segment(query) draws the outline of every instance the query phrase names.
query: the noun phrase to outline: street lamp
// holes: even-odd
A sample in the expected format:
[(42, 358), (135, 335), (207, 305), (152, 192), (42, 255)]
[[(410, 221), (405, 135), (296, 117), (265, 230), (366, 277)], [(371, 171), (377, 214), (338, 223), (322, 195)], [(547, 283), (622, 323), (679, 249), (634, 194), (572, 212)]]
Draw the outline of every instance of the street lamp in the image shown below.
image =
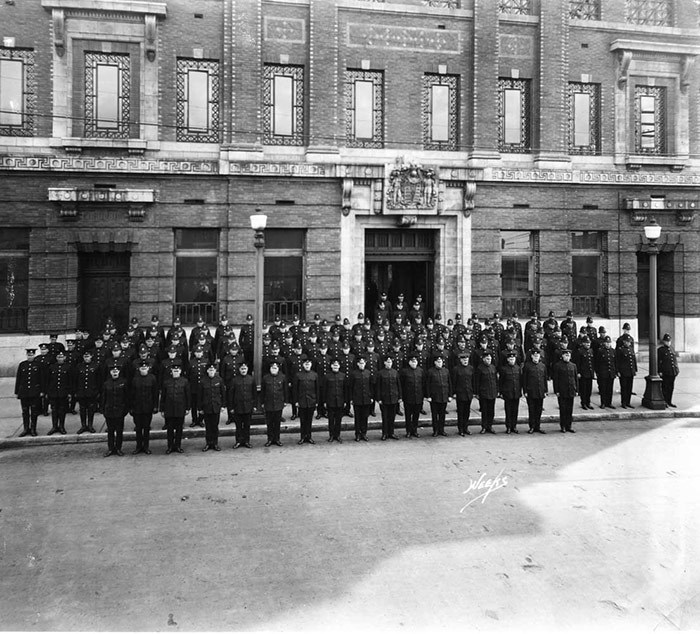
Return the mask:
[(262, 343), (263, 311), (264, 289), (264, 267), (265, 229), (267, 220), (267, 216), (260, 213), (260, 209), (256, 209), (256, 213), (250, 216), (250, 223), (254, 233), (254, 245), (256, 249), (256, 282), (255, 305), (254, 336), (254, 378), (257, 390), (260, 391), (262, 375)]
[(649, 224), (644, 227), (644, 232), (649, 244), (649, 375), (645, 377), (646, 387), (642, 402), (643, 407), (655, 410), (665, 409), (666, 405), (661, 388), (662, 381), (658, 374), (657, 342), (657, 257), (659, 250), (658, 242), (661, 232), (661, 227), (653, 217)]

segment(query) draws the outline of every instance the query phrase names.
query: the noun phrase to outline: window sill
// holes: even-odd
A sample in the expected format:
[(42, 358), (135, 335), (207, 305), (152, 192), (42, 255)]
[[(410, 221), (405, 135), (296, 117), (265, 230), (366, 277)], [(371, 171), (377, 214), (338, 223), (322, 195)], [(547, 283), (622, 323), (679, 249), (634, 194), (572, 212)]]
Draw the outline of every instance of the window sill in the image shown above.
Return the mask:
[(130, 154), (139, 155), (143, 155), (148, 147), (148, 141), (141, 139), (111, 139), (74, 137), (76, 138), (62, 138), (59, 142), (66, 152), (74, 154), (80, 154), (85, 149), (98, 149), (125, 150)]
[(628, 170), (638, 170), (644, 167), (650, 166), (655, 167), (667, 167), (672, 171), (681, 171), (688, 165), (689, 159), (689, 155), (680, 155), (671, 157), (650, 155), (625, 155), (623, 162)]

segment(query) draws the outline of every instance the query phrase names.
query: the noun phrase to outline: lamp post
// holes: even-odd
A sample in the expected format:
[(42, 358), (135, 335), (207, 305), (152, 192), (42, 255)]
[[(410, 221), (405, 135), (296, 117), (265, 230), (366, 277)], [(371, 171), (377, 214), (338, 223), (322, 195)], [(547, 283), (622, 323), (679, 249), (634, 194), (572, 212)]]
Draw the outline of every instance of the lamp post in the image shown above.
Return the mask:
[(645, 377), (646, 387), (642, 402), (643, 407), (655, 410), (665, 409), (666, 405), (661, 388), (661, 379), (658, 375), (657, 341), (657, 256), (659, 251), (658, 242), (661, 232), (661, 227), (653, 217), (649, 224), (644, 227), (644, 232), (649, 244), (649, 375)]
[(264, 281), (264, 267), (265, 229), (267, 220), (267, 216), (260, 213), (260, 209), (256, 209), (256, 213), (250, 216), (251, 227), (254, 232), (254, 245), (256, 249), (256, 273), (255, 308), (254, 331), (254, 378), (257, 390), (260, 391), (262, 375), (262, 341), (263, 319)]

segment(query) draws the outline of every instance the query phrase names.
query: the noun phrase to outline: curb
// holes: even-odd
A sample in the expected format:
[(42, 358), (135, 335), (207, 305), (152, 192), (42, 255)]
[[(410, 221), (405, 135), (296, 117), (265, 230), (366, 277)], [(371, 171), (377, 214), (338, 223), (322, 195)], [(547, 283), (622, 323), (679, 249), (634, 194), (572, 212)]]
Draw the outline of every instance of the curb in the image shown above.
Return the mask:
[[(0, 450), (53, 445), (107, 443), (107, 432), (96, 432), (98, 433), (74, 434), (13, 438), (0, 439)], [(601, 414), (581, 414), (574, 417), (574, 423), (581, 423), (603, 421), (611, 421), (615, 422), (637, 420), (687, 418), (700, 418), (700, 411), (639, 410), (634, 412), (625, 411)], [(183, 440), (205, 437), (205, 429), (184, 427), (183, 432)], [(219, 437), (235, 437), (235, 424), (219, 426)], [(281, 434), (292, 434), (300, 432), (300, 425), (296, 423), (281, 425)], [(550, 414), (541, 416), (541, 424), (559, 425), (559, 415)], [(266, 425), (252, 424), (250, 431), (251, 436), (266, 436)], [(167, 440), (167, 432), (159, 428), (151, 430), (150, 440)], [(314, 421), (311, 432), (318, 433), (327, 432), (327, 423)], [(377, 415), (377, 419), (368, 421), (368, 430), (382, 430), (381, 419)], [(135, 441), (135, 431), (124, 431), (123, 439), (126, 443)], [(346, 432), (353, 432), (354, 422), (341, 422), (341, 431)], [(429, 418), (419, 420), (419, 429), (431, 429), (431, 422)], [(445, 427), (457, 427), (457, 417), (448, 417), (445, 422)], [(469, 427), (480, 427), (480, 422), (477, 417), (471, 417)], [(504, 417), (497, 417), (494, 421), (495, 426), (505, 425)], [(518, 420), (521, 430), (527, 424), (527, 416)], [(400, 424), (396, 428), (401, 431), (404, 425)]]

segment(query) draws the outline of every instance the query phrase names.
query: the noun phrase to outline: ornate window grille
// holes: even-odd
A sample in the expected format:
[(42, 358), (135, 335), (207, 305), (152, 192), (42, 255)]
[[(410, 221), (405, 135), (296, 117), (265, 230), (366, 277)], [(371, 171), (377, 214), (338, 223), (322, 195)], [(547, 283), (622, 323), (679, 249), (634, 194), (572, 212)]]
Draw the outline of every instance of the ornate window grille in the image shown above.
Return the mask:
[(526, 153), (530, 151), (530, 132), (531, 124), (530, 117), (531, 83), (529, 79), (500, 78), (499, 83), (498, 114), (499, 120), (499, 151), (511, 153)]
[(30, 49), (8, 48), (0, 47), (0, 136), (34, 136), (34, 121), (36, 105), (36, 84), (34, 64), (34, 51)]
[(673, 26), (673, 0), (626, 0), (626, 17), (628, 23), (652, 26)]
[(349, 68), (346, 72), (345, 90), (346, 106), (346, 142), (349, 147), (382, 148), (384, 139), (384, 106), (383, 71), (350, 70)]
[(660, 155), (666, 153), (666, 87), (650, 86), (636, 86), (634, 95), (635, 141), (635, 152), (639, 154), (649, 154)]
[(530, 15), (531, 13), (532, 5), (531, 0), (499, 0), (498, 7), (500, 13), (522, 15)]
[(571, 19), (590, 20), (600, 20), (600, 4), (601, 0), (570, 0), (569, 7), (569, 14)]
[(274, 145), (304, 145), (304, 68), (300, 66), (273, 64), (266, 64), (264, 68), (263, 95), (264, 143)]
[(190, 59), (177, 58), (177, 87), (176, 91), (177, 127), (176, 137), (178, 141), (197, 142), (218, 142), (220, 138), (220, 85), (219, 60)]
[(85, 52), (85, 118), (84, 133), (86, 137), (109, 138), (129, 138), (130, 101), (130, 59), (128, 54), (113, 54)]
[(422, 97), (422, 111), (423, 144), (425, 150), (458, 150), (458, 77), (453, 75), (425, 74), (423, 78)]
[(601, 149), (600, 144), (601, 131), (600, 118), (600, 84), (570, 82), (568, 98), (569, 104), (569, 138), (568, 142), (569, 154), (600, 154)]

